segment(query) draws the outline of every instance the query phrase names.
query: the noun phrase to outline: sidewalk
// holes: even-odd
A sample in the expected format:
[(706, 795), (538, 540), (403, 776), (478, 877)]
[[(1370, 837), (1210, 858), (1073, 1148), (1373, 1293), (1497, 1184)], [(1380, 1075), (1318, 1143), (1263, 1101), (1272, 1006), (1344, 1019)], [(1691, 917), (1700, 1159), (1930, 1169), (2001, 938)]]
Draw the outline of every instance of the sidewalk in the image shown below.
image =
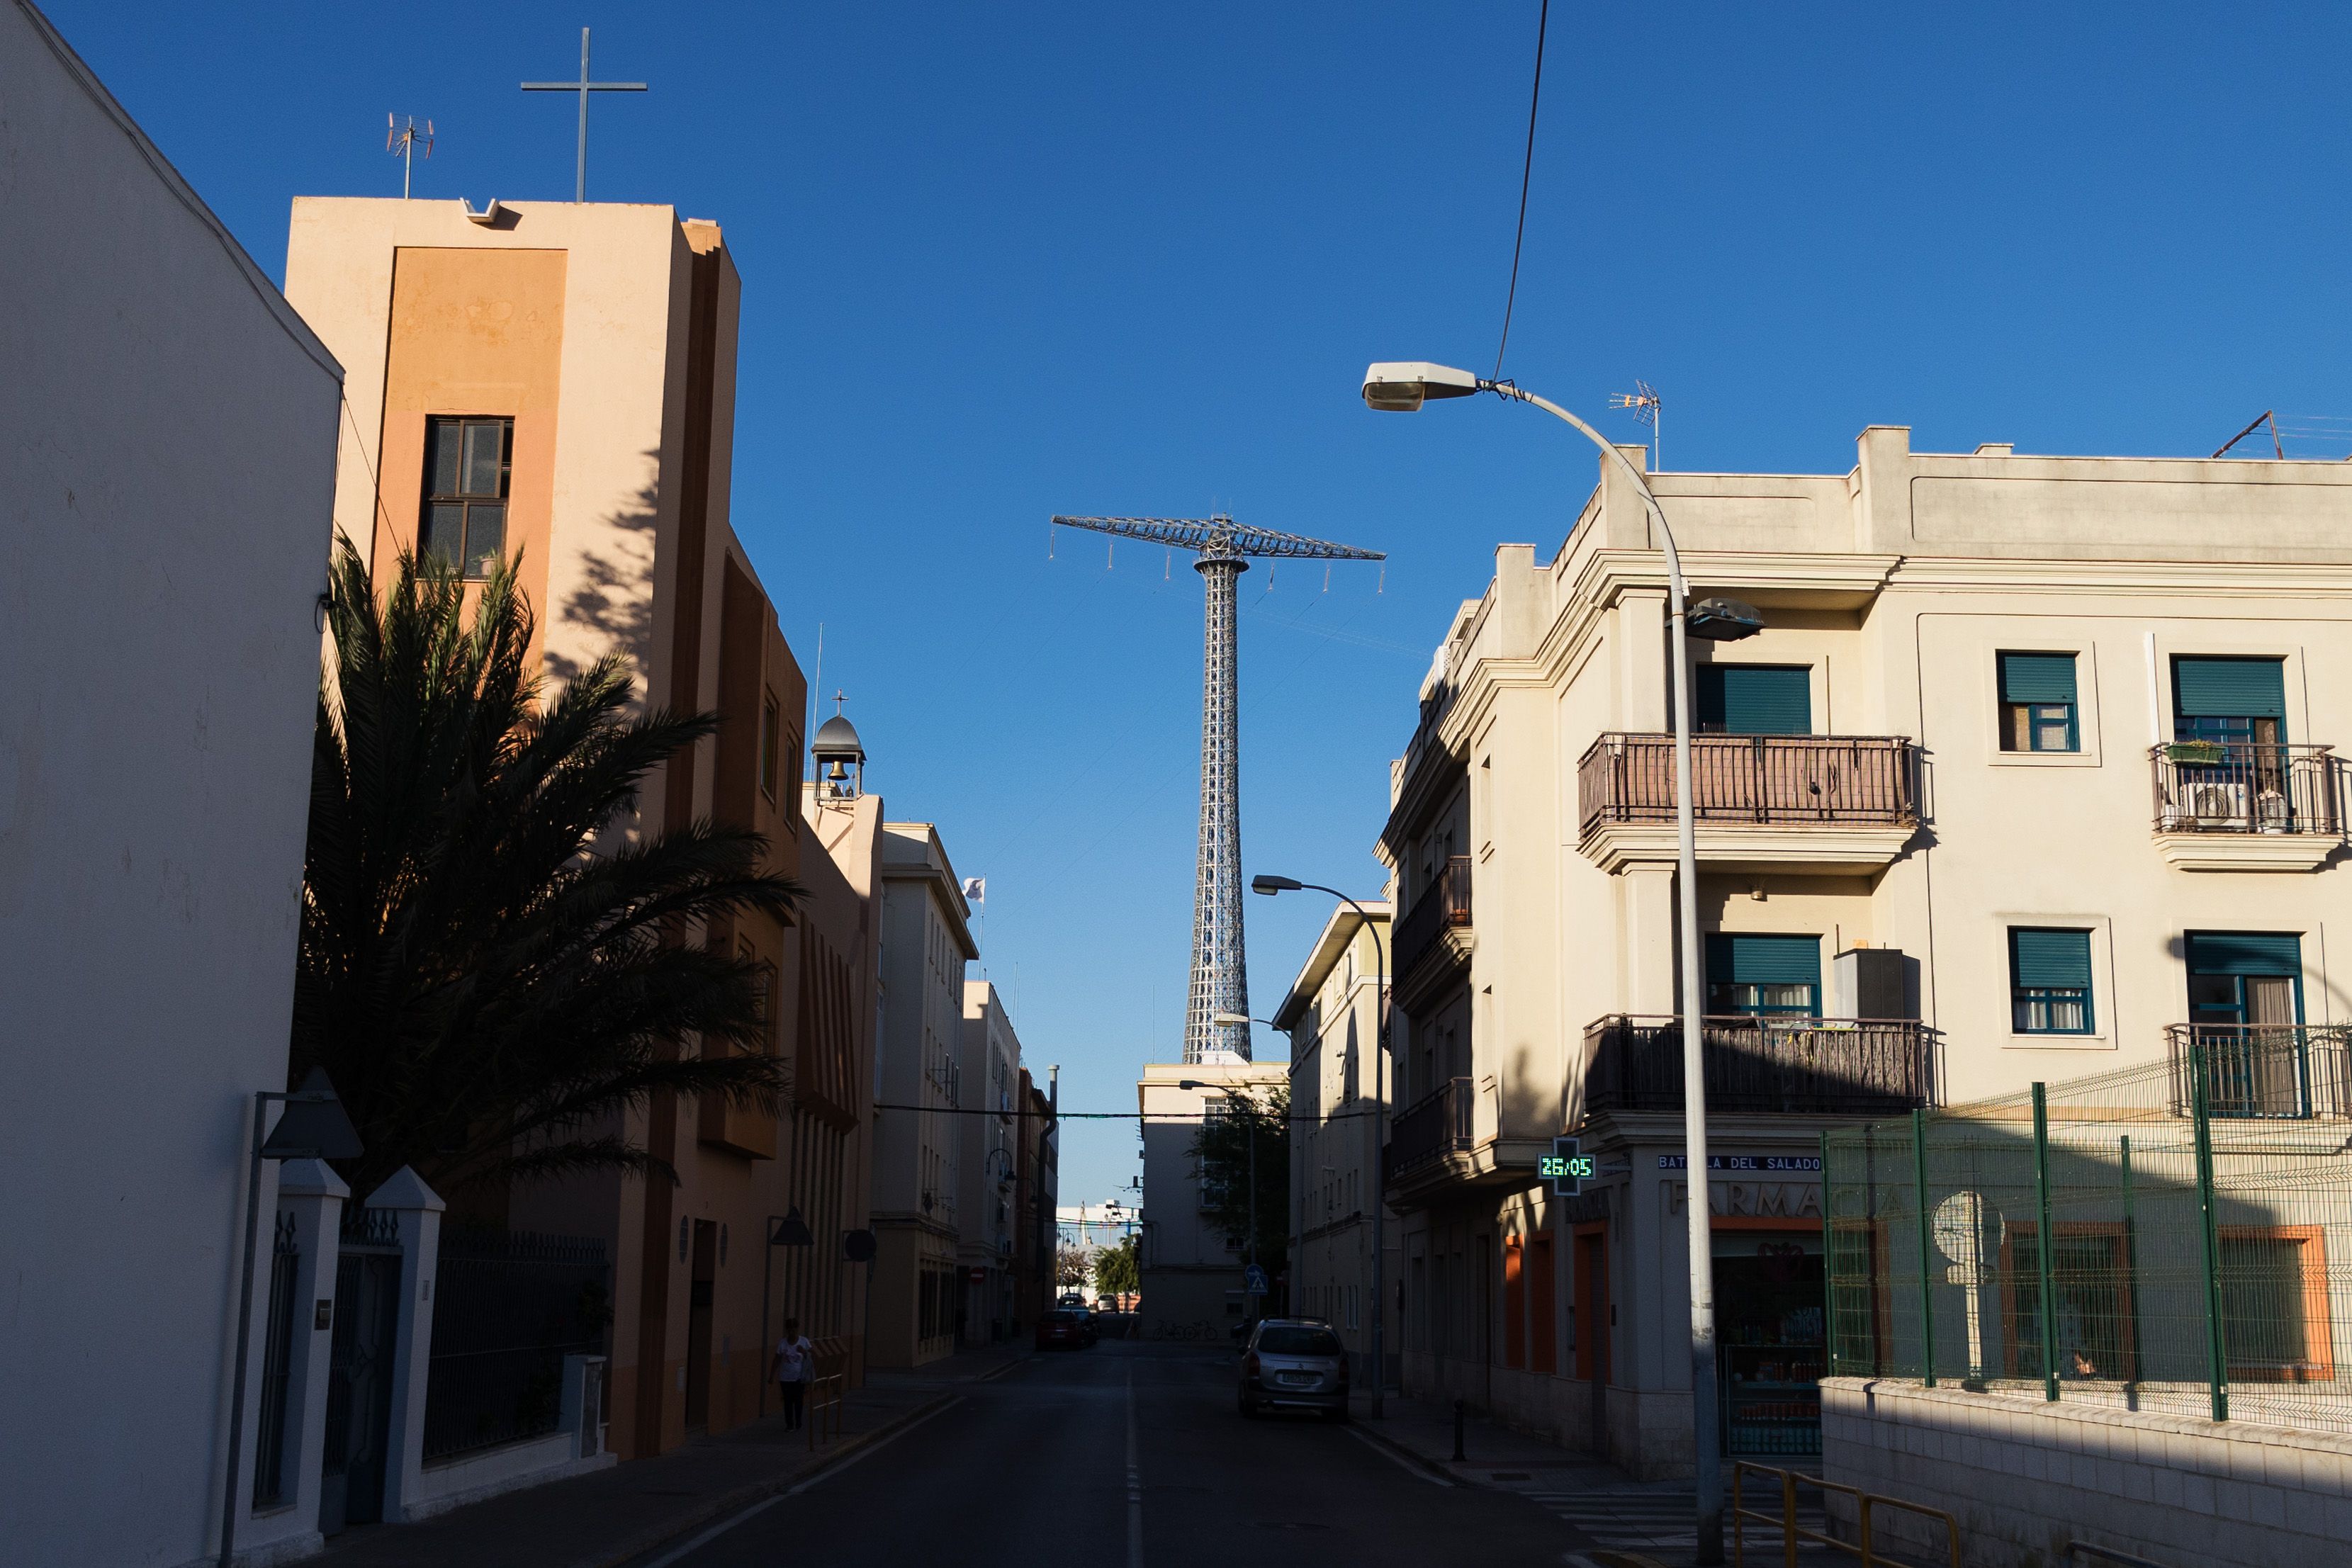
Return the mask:
[[(1567, 1561), (1597, 1568), (1683, 1568), (1693, 1562), (1694, 1490), (1687, 1480), (1639, 1482), (1605, 1460), (1511, 1429), (1473, 1411), (1464, 1414), (1461, 1462), (1454, 1459), (1454, 1411), (1448, 1404), (1390, 1393), (1383, 1419), (1370, 1420), (1369, 1394), (1360, 1393), (1350, 1401), (1355, 1430), (1400, 1459), (1455, 1485), (1515, 1492), (1568, 1521), (1596, 1543)], [(1749, 1523), (1748, 1550), (1782, 1561), (1779, 1533)], [(1807, 1543), (1799, 1548), (1799, 1562), (1810, 1564), (1833, 1561), (1830, 1549)], [(1816, 1531), (1822, 1528), (1818, 1506), (1801, 1508), (1799, 1521)], [(1726, 1559), (1731, 1555), (1727, 1521)]]
[(324, 1553), (308, 1561), (336, 1568), (614, 1568), (779, 1490), (932, 1412), (966, 1385), (1013, 1371), (1032, 1354), (1019, 1343), (967, 1351), (912, 1371), (877, 1370), (845, 1401), (842, 1434), (810, 1449), (806, 1431), (786, 1432), (779, 1415), (749, 1423), (718, 1437), (695, 1438), (667, 1454), (500, 1496), (413, 1525), (357, 1527), (330, 1542)]

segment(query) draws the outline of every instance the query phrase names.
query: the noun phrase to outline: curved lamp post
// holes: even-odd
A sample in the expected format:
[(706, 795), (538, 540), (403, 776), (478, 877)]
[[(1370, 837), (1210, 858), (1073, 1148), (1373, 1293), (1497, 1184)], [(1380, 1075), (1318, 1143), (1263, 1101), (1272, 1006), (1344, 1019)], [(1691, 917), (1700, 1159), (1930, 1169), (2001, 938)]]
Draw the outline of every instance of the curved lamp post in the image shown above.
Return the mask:
[(1325, 893), (1352, 908), (1374, 938), (1376, 963), (1375, 1028), (1374, 1188), (1372, 1208), (1373, 1248), (1371, 1291), (1373, 1309), (1371, 1329), (1372, 1385), (1370, 1412), (1373, 1419), (1384, 1418), (1385, 1363), (1383, 1325), (1385, 1317), (1384, 1243), (1386, 1119), (1387, 1115), (1386, 1065), (1388, 1054), (1388, 995), (1385, 949), (1379, 929), (1362, 904), (1339, 890), (1277, 875), (1263, 874), (1252, 878), (1252, 892), (1270, 896), (1285, 892), (1308, 890)]
[(1360, 391), (1367, 405), (1375, 411), (1416, 412), (1427, 402), (1488, 392), (1545, 410), (1583, 434), (1622, 471), (1641, 497), (1661, 540), (1668, 576), (1671, 648), (1675, 668), (1674, 720), (1685, 1146), (1697, 1546), (1697, 1562), (1712, 1565), (1722, 1562), (1722, 1484), (1704, 1074), (1690, 727), (1692, 695), (1686, 640), (1733, 641), (1761, 630), (1761, 618), (1753, 608), (1735, 601), (1714, 599), (1690, 603), (1675, 540), (1662, 508), (1642, 472), (1616, 447), (1575, 413), (1511, 383), (1424, 361), (1376, 363), (1369, 367)]

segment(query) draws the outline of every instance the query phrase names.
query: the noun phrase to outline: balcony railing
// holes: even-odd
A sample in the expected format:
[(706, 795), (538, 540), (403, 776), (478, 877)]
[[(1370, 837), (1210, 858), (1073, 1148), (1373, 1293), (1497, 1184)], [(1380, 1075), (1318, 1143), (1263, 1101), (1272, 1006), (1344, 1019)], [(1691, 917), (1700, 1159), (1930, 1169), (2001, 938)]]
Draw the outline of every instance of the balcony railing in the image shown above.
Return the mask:
[(2177, 1114), (2189, 1114), (2197, 1077), (2195, 1063), (2200, 1055), (2208, 1109), (2213, 1117), (2270, 1119), (2338, 1118), (2352, 1114), (2352, 1029), (2346, 1026), (2179, 1024), (2167, 1027)]
[(1398, 975), (1405, 974), (1446, 929), (1471, 925), (1471, 862), (1467, 855), (1448, 858), (1437, 881), (1423, 891), (1399, 924), (1394, 940), (1394, 962)]
[[(1726, 1016), (1702, 1018), (1702, 1051), (1708, 1110), (1727, 1113), (1888, 1114), (1932, 1105), (1937, 1100), (1934, 1031), (1917, 1021)], [(1683, 1034), (1680, 1018), (1612, 1015), (1596, 1021), (1586, 1030), (1586, 1112), (1679, 1112), (1684, 1106)]]
[(1474, 1143), (1474, 1105), (1473, 1080), (1457, 1076), (1394, 1115), (1384, 1161), (1385, 1179), (1391, 1181), (1448, 1154), (1468, 1150)]
[[(1700, 735), (1692, 737), (1694, 807), (1699, 821), (1830, 826), (1900, 826), (1917, 821), (1916, 747), (1906, 737)], [(1669, 735), (1611, 733), (1600, 736), (1580, 759), (1579, 774), (1582, 831), (1589, 832), (1603, 822), (1673, 822), (1675, 813), (1675, 744)]]
[(2182, 740), (2151, 748), (2156, 830), (2162, 832), (2285, 833), (2342, 836), (2345, 822), (2338, 797), (2337, 767), (2331, 747)]

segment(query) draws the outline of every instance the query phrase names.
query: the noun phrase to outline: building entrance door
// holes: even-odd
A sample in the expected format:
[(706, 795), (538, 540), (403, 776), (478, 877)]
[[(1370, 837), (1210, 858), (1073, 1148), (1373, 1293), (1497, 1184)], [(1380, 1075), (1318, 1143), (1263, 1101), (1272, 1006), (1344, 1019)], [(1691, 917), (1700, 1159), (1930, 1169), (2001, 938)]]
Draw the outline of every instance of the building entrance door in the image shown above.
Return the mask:
[[(389, 1458), (389, 1412), (400, 1291), (401, 1258), (396, 1247), (373, 1241), (354, 1244), (348, 1231), (337, 1265), (321, 1464), (320, 1529), (326, 1535), (338, 1534), (347, 1524), (379, 1521), (383, 1516), (384, 1481)], [(368, 1213), (362, 1210), (359, 1232), (366, 1236)]]
[(1605, 1229), (1601, 1224), (1580, 1228), (1575, 1237), (1575, 1368), (1577, 1377), (1587, 1384), (1591, 1400), (1589, 1444), (1595, 1456), (1607, 1454), (1607, 1391), (1611, 1368), (1610, 1293), (1608, 1287), (1608, 1249)]
[(1811, 1456), (1821, 1452), (1819, 1382), (1825, 1369), (1825, 1324), (1821, 1232), (1739, 1230), (1715, 1231), (1713, 1240), (1725, 1454), (1736, 1457)]

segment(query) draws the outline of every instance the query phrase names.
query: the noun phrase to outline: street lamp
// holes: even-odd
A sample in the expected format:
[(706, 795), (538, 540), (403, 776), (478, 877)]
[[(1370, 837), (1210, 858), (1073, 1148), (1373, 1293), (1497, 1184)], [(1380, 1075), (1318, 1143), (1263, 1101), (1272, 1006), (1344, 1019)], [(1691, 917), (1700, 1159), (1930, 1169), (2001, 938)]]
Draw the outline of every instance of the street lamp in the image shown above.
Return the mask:
[(1271, 897), (1284, 892), (1312, 890), (1328, 894), (1352, 908), (1374, 938), (1376, 964), (1375, 1021), (1375, 1079), (1373, 1142), (1376, 1154), (1372, 1225), (1371, 1417), (1384, 1418), (1385, 1363), (1384, 1358), (1385, 1284), (1384, 1269), (1385, 1164), (1387, 1101), (1385, 1067), (1388, 1055), (1388, 1017), (1385, 949), (1379, 930), (1361, 904), (1338, 890), (1265, 873), (1252, 878), (1252, 892)]
[(1414, 412), (1429, 400), (1462, 397), (1486, 391), (1545, 410), (1582, 434), (1625, 473), (1657, 526), (1668, 575), (1671, 648), (1675, 669), (1674, 706), (1684, 1075), (1685, 1092), (1685, 1148), (1698, 1563), (1711, 1565), (1722, 1562), (1722, 1500), (1717, 1374), (1707, 1176), (1690, 727), (1692, 688), (1686, 640), (1733, 641), (1759, 632), (1762, 619), (1753, 607), (1727, 599), (1690, 602), (1673, 533), (1645, 477), (1616, 446), (1569, 410), (1514, 385), (1424, 361), (1375, 363), (1368, 368), (1360, 391), (1367, 405), (1375, 411)]

